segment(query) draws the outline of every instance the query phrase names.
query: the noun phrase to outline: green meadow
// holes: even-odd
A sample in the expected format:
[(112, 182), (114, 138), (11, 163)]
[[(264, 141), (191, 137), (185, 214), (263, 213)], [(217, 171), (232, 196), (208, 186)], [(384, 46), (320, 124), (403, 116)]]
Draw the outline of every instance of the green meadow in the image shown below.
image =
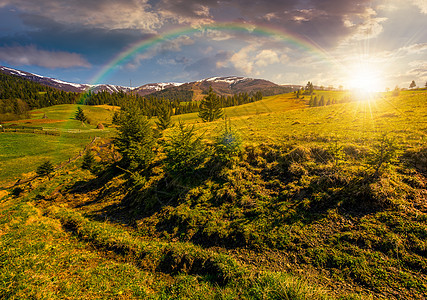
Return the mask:
[[(117, 132), (111, 121), (115, 108), (81, 106), (91, 122), (85, 125), (73, 119), (77, 105), (61, 105), (37, 110), (31, 114), (33, 120), (40, 120), (46, 114), (50, 123), (27, 120), (17, 126), (17, 132), (0, 132), (0, 182), (13, 182), (23, 174), (32, 172), (47, 158), (56, 165), (79, 153), (96, 136), (101, 138), (90, 148), (96, 159), (94, 171), (83, 170), (81, 158), (56, 171), (52, 179), (39, 177), (31, 183), (8, 189), (0, 189), (0, 298), (11, 299), (365, 299), (424, 299), (427, 292), (427, 179), (427, 90), (401, 91), (398, 97), (384, 92), (372, 98), (320, 107), (308, 107), (309, 95), (299, 100), (292, 94), (265, 97), (261, 101), (225, 109), (225, 115), (234, 137), (241, 143), (238, 151), (221, 157), (215, 144), (226, 123), (223, 119), (204, 124), (196, 113), (174, 116), (175, 126), (164, 131), (155, 146), (155, 156), (144, 170), (131, 171), (116, 167), (110, 153), (101, 152)], [(191, 157), (177, 171), (168, 142), (177, 137), (179, 120), (194, 130), (194, 138), (201, 137), (184, 151), (205, 156), (195, 163)], [(59, 136), (20, 132), (21, 128), (41, 126), (60, 132)], [(351, 96), (346, 92), (315, 91), (316, 95), (343, 101)], [(98, 122), (106, 125), (104, 130), (95, 129)]]
[[(115, 131), (111, 126), (113, 112), (114, 108), (110, 107), (104, 108), (100, 107), (84, 106), (84, 110), (89, 119), (90, 124), (83, 123), (74, 119), (75, 113), (79, 105), (58, 105), (33, 111), (30, 113), (31, 119), (12, 122), (4, 124), (5, 129), (9, 127), (8, 131), (0, 135), (0, 184), (8, 181), (17, 180), (22, 174), (34, 172), (38, 166), (44, 161), (49, 160), (56, 165), (67, 161), (76, 156), (91, 142), (94, 137), (112, 137)], [(96, 126), (101, 123), (105, 126), (103, 130), (96, 129)], [(46, 115), (46, 120), (42, 117)]]

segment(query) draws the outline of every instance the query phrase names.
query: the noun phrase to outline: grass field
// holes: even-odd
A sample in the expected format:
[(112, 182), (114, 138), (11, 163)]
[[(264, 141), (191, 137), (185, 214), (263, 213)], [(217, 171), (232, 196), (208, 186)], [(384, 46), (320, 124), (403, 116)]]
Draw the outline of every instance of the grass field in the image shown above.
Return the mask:
[[(427, 146), (427, 91), (402, 91), (399, 96), (382, 94), (372, 99), (311, 108), (306, 105), (307, 99), (295, 99), (293, 94), (266, 97), (262, 101), (225, 109), (233, 130), (242, 140), (241, 152), (225, 165), (205, 161), (187, 178), (168, 172), (164, 158), (167, 150), (158, 145), (159, 153), (149, 170), (140, 173), (143, 178), (109, 167), (96, 175), (80, 168), (80, 160), (57, 172), (51, 180), (40, 178), (18, 190), (0, 191), (0, 244), (0, 298), (19, 299), (27, 297), (42, 299), (291, 299), (423, 299), (427, 293)], [(49, 124), (63, 133), (60, 137), (18, 133), (0, 133), (2, 152), (1, 163), (25, 173), (23, 166), (48, 158), (60, 160), (84, 146), (96, 130), (70, 119), (77, 106), (62, 106), (45, 109), (32, 115), (38, 119), (45, 113), (52, 119), (66, 121)], [(195, 126), (197, 134), (203, 134), (207, 150), (224, 128), (224, 120), (203, 124), (195, 113), (173, 117)], [(112, 111), (109, 107), (83, 107), (89, 118), (109, 124)], [(339, 100), (348, 95), (342, 92), (315, 92)], [(162, 139), (167, 141), (178, 130), (177, 126), (166, 130)], [(43, 147), (29, 147), (28, 138)], [(108, 126), (104, 137), (110, 136), (115, 132)]]
[[(2, 164), (0, 168), (0, 182), (15, 180), (22, 174), (32, 172), (45, 160), (50, 160), (56, 164), (66, 160), (78, 153), (89, 143), (94, 136), (108, 138), (114, 135), (115, 129), (111, 127), (113, 113), (120, 108), (106, 105), (95, 106), (69, 105), (65, 104), (35, 110), (30, 113), (32, 119), (9, 122), (4, 125), (15, 124), (17, 128), (36, 127), (61, 133), (61, 136), (46, 136), (27, 133), (16, 133), (10, 132), (0, 136), (0, 157)], [(304, 101), (296, 101), (293, 94), (268, 97), (259, 102), (225, 109), (225, 114), (230, 117), (247, 116), (268, 113), (274, 111), (284, 111), (297, 109), (305, 107)], [(172, 117), (175, 121), (180, 120), (190, 123), (202, 122), (196, 113)], [(88, 117), (90, 124), (85, 124), (73, 118), (79, 106), (83, 108), (84, 113)], [(101, 122), (106, 128), (102, 131), (95, 128)], [(150, 121), (154, 125), (155, 118)], [(42, 119), (45, 114), (48, 119)]]
[[(17, 132), (10, 132), (0, 133), (0, 183), (18, 179), (21, 174), (26, 173), (34, 172), (38, 166), (44, 161), (49, 160), (54, 164), (58, 164), (67, 160), (72, 157), (76, 156), (96, 136), (106, 138), (111, 137), (114, 133), (116, 129), (110, 127), (113, 113), (115, 107), (102, 107), (82, 106), (86, 115), (90, 119), (90, 124), (85, 124), (74, 119), (74, 115), (77, 109), (78, 105), (58, 105), (55, 106), (36, 110), (30, 113), (32, 119), (8, 122), (3, 126), (17, 125), (11, 128), (16, 128)], [(37, 135), (22, 129), (28, 128), (43, 128), (44, 132), (38, 132)], [(106, 129), (100, 130), (96, 129), (97, 123), (103, 123)], [(58, 135), (45, 135), (46, 132), (52, 132)], [(47, 119), (42, 118), (46, 113)]]

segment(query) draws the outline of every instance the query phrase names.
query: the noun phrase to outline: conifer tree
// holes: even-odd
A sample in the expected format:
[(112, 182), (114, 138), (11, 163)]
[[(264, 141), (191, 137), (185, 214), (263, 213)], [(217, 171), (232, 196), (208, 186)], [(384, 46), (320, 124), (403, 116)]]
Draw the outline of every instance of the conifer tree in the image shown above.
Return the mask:
[(179, 123), (173, 134), (170, 136), (170, 140), (166, 142), (165, 149), (166, 157), (164, 161), (166, 170), (172, 176), (177, 177), (186, 177), (190, 174), (195, 172), (196, 169), (200, 166), (207, 156), (208, 154), (205, 147), (202, 142), (203, 135), (197, 136), (194, 131), (194, 127), (185, 126), (183, 123)]
[(147, 167), (154, 155), (153, 151), (154, 141), (153, 132), (147, 118), (143, 114), (142, 110), (135, 101), (130, 101), (126, 106), (122, 107), (119, 116), (115, 119), (118, 126), (118, 134), (113, 143), (117, 146), (119, 152), (122, 156), (122, 163), (125, 167), (129, 167), (130, 169), (143, 168)]
[(51, 174), (54, 170), (53, 164), (49, 161), (46, 161), (38, 167), (37, 168), (36, 172), (38, 176), (48, 176), (49, 180), (51, 179)]
[(318, 106), (318, 100), (317, 96), (315, 96), (313, 101), (313, 105), (314, 107)]
[(75, 115), (75, 119), (80, 121), (85, 122), (87, 121), (87, 117), (85, 115), (83, 111), (79, 106), (77, 109), (77, 111)]
[(158, 120), (156, 123), (157, 126), (159, 130), (164, 130), (172, 126), (171, 115), (171, 108), (165, 105), (160, 105), (157, 112)]
[(223, 109), (221, 105), (221, 101), (220, 96), (219, 98), (210, 86), (210, 88), (208, 94), (205, 98), (201, 101), (199, 111), (199, 117), (205, 122), (209, 122), (213, 121), (222, 117), (223, 113)]
[(91, 151), (86, 151), (84, 157), (83, 155), (83, 159), (81, 167), (82, 169), (86, 169), (87, 170), (92, 171), (95, 163), (95, 160), (93, 155)]

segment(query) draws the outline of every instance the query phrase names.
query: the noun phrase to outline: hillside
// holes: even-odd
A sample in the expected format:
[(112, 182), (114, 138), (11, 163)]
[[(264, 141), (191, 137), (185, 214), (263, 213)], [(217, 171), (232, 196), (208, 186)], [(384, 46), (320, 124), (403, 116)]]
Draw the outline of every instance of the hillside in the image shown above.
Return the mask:
[(163, 90), (157, 91), (151, 94), (152, 96), (163, 97), (170, 99), (178, 99), (182, 101), (200, 101), (207, 93), (210, 87), (219, 95), (226, 96), (230, 96), (242, 93), (253, 94), (257, 92), (261, 92), (265, 96), (281, 94), (294, 91), (293, 86), (281, 86), (267, 80), (233, 76), (227, 77), (214, 77), (187, 83), (177, 86), (172, 86), (168, 87)]
[(110, 93), (123, 91), (124, 92), (130, 92), (131, 88), (116, 85), (104, 84), (99, 84), (95, 85), (76, 83), (67, 82), (62, 80), (48, 77), (27, 72), (10, 68), (4, 66), (0, 66), (0, 73), (8, 75), (12, 75), (20, 78), (59, 90), (59, 91), (77, 93), (82, 93), (90, 90), (95, 93), (102, 91), (106, 91)]
[[(425, 89), (393, 95), (386, 93), (369, 100), (307, 108), (308, 99), (295, 99), (293, 94), (267, 97), (260, 101), (225, 109), (230, 123), (226, 129), (223, 120), (202, 124), (195, 114), (183, 115), (181, 120), (194, 126), (193, 131), (183, 125), (167, 129), (157, 139), (153, 149), (155, 156), (145, 167), (128, 165), (127, 170), (107, 151), (108, 135), (91, 145), (96, 167), (92, 172), (80, 169), (81, 159), (58, 171), (52, 179), (39, 178), (29, 184), (2, 191), (0, 222), (5, 225), (0, 238), (2, 244), (0, 294), (6, 298), (17, 299), (27, 296), (43, 298), (258, 299), (424, 299), (427, 289), (427, 149), (425, 145), (427, 95)], [(326, 97), (345, 98), (344, 92), (315, 92)], [(98, 109), (107, 115), (106, 106)]]
[(131, 93), (142, 96), (146, 96), (151, 95), (159, 98), (163, 97), (172, 101), (184, 101), (201, 100), (211, 86), (218, 95), (229, 96), (241, 93), (255, 93), (260, 91), (266, 96), (286, 93), (301, 88), (300, 86), (281, 86), (267, 80), (250, 78), (235, 76), (206, 78), (198, 81), (183, 83), (151, 83), (133, 88), (122, 86), (107, 84), (98, 84), (94, 85), (81, 83), (72, 83), (61, 80), (10, 68), (4, 66), (0, 66), (0, 74), (9, 75), (45, 86), (47, 86), (63, 92), (84, 93), (90, 91), (95, 94), (100, 92), (115, 93)]

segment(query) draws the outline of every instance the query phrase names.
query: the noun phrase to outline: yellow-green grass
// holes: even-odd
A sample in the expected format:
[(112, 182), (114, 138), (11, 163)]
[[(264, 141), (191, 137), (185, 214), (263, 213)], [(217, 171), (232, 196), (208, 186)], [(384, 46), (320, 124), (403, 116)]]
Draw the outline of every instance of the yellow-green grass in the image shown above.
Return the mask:
[(6, 181), (17, 180), (23, 173), (36, 172), (37, 166), (45, 161), (49, 160), (55, 165), (59, 164), (79, 154), (84, 148), (91, 141), (89, 137), (83, 138), (70, 135), (66, 137), (25, 133), (0, 133), (0, 184)]
[[(26, 173), (34, 172), (39, 164), (47, 160), (49, 160), (56, 165), (61, 163), (77, 155), (84, 149), (85, 145), (89, 144), (94, 137), (111, 137), (115, 132), (114, 128), (108, 127), (111, 123), (114, 109), (109, 109), (109, 107), (98, 107), (78, 105), (59, 105), (35, 110), (30, 114), (31, 119), (18, 122), (10, 122), (5, 125), (16, 124), (17, 132), (0, 132), (0, 184), (6, 181), (17, 180), (21, 174)], [(79, 121), (73, 119), (78, 106), (82, 107), (85, 114), (91, 122), (91, 124), (84, 124)], [(43, 131), (31, 131), (25, 130), (26, 127), (35, 128), (43, 128)], [(102, 130), (96, 129), (97, 123), (102, 123), (106, 127)], [(42, 133), (53, 133), (56, 135), (47, 135)], [(41, 119), (46, 113), (47, 119)]]
[(133, 233), (109, 223), (89, 220), (78, 212), (54, 205), (54, 199), (44, 202), (39, 200), (50, 196), (59, 185), (75, 181), (72, 177), (78, 174), (84, 180), (84, 173), (75, 170), (71, 176), (64, 172), (50, 181), (38, 181), (34, 183), (34, 189), (24, 194), (22, 198), (7, 197), (0, 202), (0, 223), (2, 228), (0, 238), (0, 298), (5, 299), (210, 299), (267, 299), (274, 296), (281, 298), (304, 299), (328, 299), (324, 292), (316, 287), (308, 285), (306, 281), (279, 272), (253, 272), (252, 268), (247, 269), (227, 255), (184, 243), (166, 243), (153, 240), (142, 240)]
[[(227, 117), (232, 117), (232, 118), (244, 116), (256, 115), (263, 114), (280, 111), (284, 111), (300, 109), (306, 107), (306, 101), (302, 99), (296, 99), (293, 93), (279, 95), (266, 97), (265, 96), (262, 100), (238, 106), (229, 107), (224, 109), (224, 115)], [(191, 113), (189, 114), (178, 115), (171, 118), (175, 121), (179, 120), (190, 123), (199, 123), (203, 121), (198, 117), (198, 113)]]
[[(235, 113), (228, 113), (232, 126), (242, 137), (245, 143), (278, 142), (288, 141), (299, 142), (309, 141), (318, 142), (322, 140), (328, 141), (337, 138), (343, 141), (364, 141), (368, 142), (383, 134), (387, 134), (396, 138), (403, 143), (408, 143), (416, 145), (425, 143), (427, 138), (427, 92), (414, 93), (410, 92), (402, 92), (400, 96), (394, 97), (387, 95), (381, 95), (368, 101), (359, 101), (341, 104), (336, 104), (323, 107), (305, 107), (301, 109), (286, 110), (281, 104), (278, 96), (265, 99), (270, 99), (269, 111), (258, 115), (253, 114), (255, 103), (248, 104), (246, 110), (252, 112), (244, 115), (245, 105), (233, 108)], [(207, 137), (215, 136), (224, 126), (224, 120), (219, 120), (209, 123), (199, 123), (195, 126), (205, 133)], [(190, 113), (186, 121), (191, 122), (198, 119), (190, 119)], [(265, 100), (259, 102), (266, 104)]]
[[(31, 119), (41, 119), (46, 114), (48, 120), (61, 120), (62, 124), (54, 123), (48, 123), (43, 126), (58, 128), (62, 130), (75, 129), (85, 130), (94, 129), (100, 122), (105, 126), (111, 125), (113, 113), (116, 108), (108, 106), (92, 106), (72, 104), (63, 104), (35, 110), (31, 114)], [(84, 113), (89, 120), (89, 124), (83, 124), (79, 121), (74, 119), (74, 117), (78, 107), (82, 108)]]
[[(377, 298), (396, 296), (418, 298), (425, 290), (425, 258), (413, 253), (412, 247), (423, 251), (425, 232), (425, 213), (414, 206), (422, 197), (414, 193), (421, 191), (422, 183), (412, 182), (410, 173), (385, 175), (367, 187), (373, 193), (399, 198), (400, 187), (413, 191), (412, 198), (399, 199), (400, 207), (377, 212), (349, 215), (338, 206), (324, 212), (316, 212), (316, 203), (329, 200), (322, 190), (311, 198), (310, 186), (320, 189), (321, 179), (345, 181), (346, 175), (359, 176), (357, 169), (361, 163), (349, 159), (340, 165), (309, 162), (305, 165), (293, 162), (292, 174), (280, 173), (280, 168), (289, 169), (273, 163), (262, 170), (271, 172), (255, 174), (267, 160), (260, 156), (253, 163), (256, 168), (245, 170), (242, 166), (226, 174), (244, 195), (233, 201), (233, 185), (224, 190), (231, 196), (213, 204), (203, 199), (221, 197), (211, 180), (196, 188), (176, 207), (167, 207), (157, 216), (145, 217), (123, 205), (120, 191), (128, 188), (118, 177), (105, 184), (106, 188), (94, 192), (89, 173), (78, 169), (64, 171), (50, 181), (36, 183), (32, 192), (26, 187), (22, 199), (6, 196), (0, 204), (1, 244), (0, 297), (14, 299), (25, 297), (42, 298), (156, 298), (231, 299), (236, 298), (283, 299), (291, 281), (283, 272), (272, 276), (266, 264), (271, 263), (276, 271), (295, 260), (296, 270), (319, 271), (319, 279), (325, 277), (333, 290), (338, 282), (348, 291), (363, 286)], [(291, 143), (304, 153), (304, 143), (327, 149), (331, 139), (338, 139), (341, 144), (356, 143), (359, 147), (370, 146), (382, 132), (396, 138), (399, 146), (414, 147), (425, 144), (427, 128), (427, 93), (402, 92), (398, 97), (387, 96), (370, 101), (309, 108), (290, 95), (271, 97), (270, 109), (261, 113), (253, 106), (261, 103), (248, 104), (245, 108), (235, 106), (235, 114), (230, 116), (232, 126), (247, 144), (273, 143), (278, 146)], [(221, 240), (221, 236), (233, 234), (235, 225), (254, 246), (274, 248), (275, 243), (290, 246), (281, 252), (259, 252), (257, 261), (245, 253), (244, 249), (225, 249), (218, 247), (206, 249), (191, 244), (177, 242), (180, 233), (190, 236), (192, 227), (197, 228), (199, 221), (206, 238)], [(209, 274), (187, 272), (198, 257), (207, 254), (211, 264), (221, 263), (219, 270), (236, 269), (267, 271), (240, 281), (237, 272), (230, 272), (233, 284), (219, 287)], [(224, 120), (209, 123), (197, 123), (196, 129), (213, 139), (224, 126)], [(138, 231), (98, 220), (105, 219), (120, 223), (117, 211), (123, 208), (126, 216), (134, 216)], [(307, 296), (307, 285), (297, 280), (297, 292), (287, 296), (291, 299), (316, 299), (312, 293)], [(283, 186), (283, 193), (277, 198), (264, 193), (269, 186), (280, 186), (293, 176), (300, 179)], [(198, 122), (197, 114), (189, 114), (186, 123)], [(143, 267), (155, 262), (155, 272), (149, 272)], [(167, 275), (158, 273), (169, 268), (178, 270)], [(305, 108), (287, 110), (293, 102)], [(355, 196), (344, 184), (345, 195)], [(330, 189), (328, 193), (341, 195), (338, 189)], [(246, 269), (245, 259), (256, 266)], [(84, 192), (82, 181), (89, 187), (90, 192)], [(281, 174), (275, 182), (275, 169)], [(164, 229), (164, 236), (153, 234)], [(402, 184), (404, 180), (418, 189)], [(39, 205), (37, 210), (26, 201)], [(165, 224), (155, 223), (157, 217)], [(270, 247), (262, 241), (272, 241)], [(131, 256), (123, 254), (129, 248)], [(308, 193), (299, 193), (298, 188)], [(74, 211), (63, 206), (74, 207)]]
[(125, 261), (118, 261), (91, 250), (91, 247), (73, 238), (63, 229), (58, 221), (43, 216), (41, 211), (28, 203), (10, 200), (0, 205), (1, 214), (0, 219), (2, 226), (0, 241), (2, 246), (0, 262), (0, 298), (6, 299), (116, 299), (145, 298), (152, 293), (153, 288), (158, 289), (167, 282), (167, 278), (140, 270), (135, 266)]

